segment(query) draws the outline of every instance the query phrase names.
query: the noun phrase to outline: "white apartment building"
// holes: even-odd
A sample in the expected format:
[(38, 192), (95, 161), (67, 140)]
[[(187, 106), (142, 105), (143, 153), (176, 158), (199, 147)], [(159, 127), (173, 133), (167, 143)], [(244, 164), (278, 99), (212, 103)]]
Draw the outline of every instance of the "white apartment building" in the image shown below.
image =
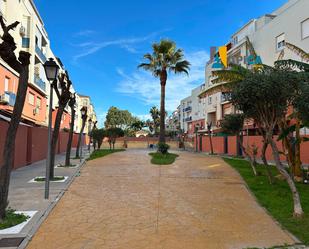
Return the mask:
[(199, 122), (200, 127), (205, 127), (206, 109), (206, 101), (203, 97), (201, 100), (198, 96), (203, 92), (205, 88), (205, 84), (203, 84), (199, 86), (192, 90), (191, 95), (181, 101), (179, 109), (180, 117), (180, 127), (184, 133), (192, 134), (194, 131), (194, 125)]
[[(301, 48), (305, 51), (309, 51), (309, 0), (291, 0), (270, 14), (267, 14), (259, 18), (251, 20), (231, 36), (231, 40), (226, 44), (228, 57), (228, 61), (242, 65), (249, 68), (255, 63), (250, 60), (251, 51), (249, 42), (246, 37), (248, 37), (260, 61), (264, 64), (273, 66), (275, 61), (281, 56), (284, 59), (289, 59), (302, 60), (297, 54), (284, 47), (286, 41)], [(206, 99), (207, 106), (206, 108), (207, 112), (206, 119), (207, 123), (211, 121), (213, 125), (213, 129), (218, 129), (225, 114), (233, 113), (235, 109), (229, 101), (229, 97), (228, 93), (218, 92), (208, 96), (204, 95), (202, 99)], [(208, 91), (213, 86), (212, 79), (213, 81), (212, 70), (219, 70), (214, 67), (214, 63), (218, 63), (214, 59), (215, 51), (212, 47), (211, 52), (211, 58), (206, 67), (205, 74), (205, 86)]]

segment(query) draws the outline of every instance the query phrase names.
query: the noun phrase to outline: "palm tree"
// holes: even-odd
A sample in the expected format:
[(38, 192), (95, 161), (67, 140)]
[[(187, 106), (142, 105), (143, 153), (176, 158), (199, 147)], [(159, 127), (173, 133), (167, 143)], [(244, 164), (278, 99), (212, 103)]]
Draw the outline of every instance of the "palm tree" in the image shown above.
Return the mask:
[(187, 60), (184, 60), (183, 49), (176, 49), (176, 43), (170, 40), (163, 39), (158, 43), (154, 43), (152, 46), (152, 54), (148, 53), (144, 55), (144, 59), (148, 61), (137, 66), (151, 72), (156, 77), (160, 79), (161, 89), (160, 112), (160, 131), (159, 142), (165, 143), (165, 90), (168, 74), (168, 72), (172, 72), (176, 74), (182, 73), (189, 74), (190, 64)]
[(160, 113), (156, 106), (154, 106), (151, 108), (149, 113), (150, 113), (153, 120), (153, 124), (155, 133), (156, 135), (158, 131), (158, 127), (160, 126)]

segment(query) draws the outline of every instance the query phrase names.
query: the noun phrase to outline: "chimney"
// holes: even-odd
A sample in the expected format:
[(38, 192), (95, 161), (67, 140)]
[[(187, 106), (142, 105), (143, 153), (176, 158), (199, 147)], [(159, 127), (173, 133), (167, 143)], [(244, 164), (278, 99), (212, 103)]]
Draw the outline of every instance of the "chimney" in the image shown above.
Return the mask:
[(210, 46), (210, 62), (213, 62), (214, 57), (216, 53), (216, 47), (212, 46), (211, 48)]

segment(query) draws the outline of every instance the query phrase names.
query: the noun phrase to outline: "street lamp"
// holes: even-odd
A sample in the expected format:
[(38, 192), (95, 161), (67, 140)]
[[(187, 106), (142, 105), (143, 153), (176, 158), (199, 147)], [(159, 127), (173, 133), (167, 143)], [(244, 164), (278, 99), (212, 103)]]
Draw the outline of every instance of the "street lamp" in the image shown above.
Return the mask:
[[(81, 112), (82, 126), (83, 128), (81, 129), (84, 129), (84, 127), (87, 117), (87, 108), (88, 107), (84, 106), (80, 109)], [(80, 160), (81, 162), (82, 154), (82, 147), (83, 147), (82, 145), (83, 141), (81, 141), (80, 148)], [(83, 134), (79, 134), (82, 136), (83, 136)]]
[(46, 165), (45, 186), (45, 199), (49, 199), (49, 184), (50, 170), (51, 164), (50, 166), (51, 151), (51, 147), (52, 127), (52, 114), (53, 94), (53, 84), (56, 84), (58, 75), (59, 67), (53, 59), (54, 58), (50, 58), (49, 60), (45, 62), (43, 66), (45, 71), (46, 77), (50, 83), (50, 92), (49, 111), (48, 132), (48, 148)]
[(200, 126), (201, 125), (197, 124), (195, 126), (196, 142), (196, 152), (198, 152), (198, 131)]
[(90, 119), (92, 118), (88, 119), (88, 133), (89, 139), (88, 150), (90, 153), (91, 141), (91, 131), (92, 119)]

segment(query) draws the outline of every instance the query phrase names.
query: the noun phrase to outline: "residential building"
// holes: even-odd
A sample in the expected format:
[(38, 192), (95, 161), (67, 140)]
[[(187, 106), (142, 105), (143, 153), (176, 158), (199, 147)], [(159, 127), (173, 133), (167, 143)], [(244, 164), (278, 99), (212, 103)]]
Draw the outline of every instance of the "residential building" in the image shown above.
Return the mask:
[[(301, 60), (299, 56), (285, 47), (285, 43), (288, 42), (301, 48), (305, 51), (309, 51), (309, 0), (291, 0), (270, 14), (267, 14), (259, 18), (251, 20), (232, 35), (230, 40), (225, 44), (227, 52), (227, 59), (229, 63), (239, 64), (247, 68), (252, 68), (255, 64), (262, 63), (268, 65), (273, 66), (275, 61), (279, 58)], [(217, 67), (218, 59), (218, 52), (212, 47), (210, 51), (211, 56), (210, 61), (207, 63), (205, 73), (205, 89), (210, 94), (202, 94), (199, 96), (207, 101), (206, 113), (206, 121), (212, 123), (213, 130), (219, 130), (221, 121), (225, 115), (236, 112), (229, 100), (229, 93), (225, 92), (218, 92), (211, 94), (211, 90), (215, 78), (211, 73), (215, 70), (221, 70)], [(255, 62), (253, 59), (253, 48), (257, 56)]]
[(177, 110), (174, 111), (171, 115), (167, 117), (166, 122), (166, 131), (170, 131), (174, 132), (179, 131), (180, 125), (180, 113), (178, 107)]
[[(32, 0), (16, 1), (12, 1), (0, 0), (0, 11), (5, 23), (10, 24), (16, 21), (20, 21), (20, 24), (15, 31), (11, 31), (11, 35), (13, 36), (17, 46), (16, 53), (18, 56), (19, 51), (23, 50), (29, 52), (32, 56), (30, 57), (31, 63), (30, 62), (29, 84), (26, 99), (24, 106), (22, 117), (24, 121), (30, 124), (42, 125), (46, 125), (46, 94), (46, 79), (43, 66), (49, 51), (49, 40), (42, 20)], [(0, 97), (1, 95), (0, 109), (3, 113), (9, 116), (12, 112), (15, 101), (18, 84), (18, 73), (9, 66), (0, 58)]]
[[(91, 99), (90, 97), (85, 95), (77, 94), (77, 103), (76, 120), (77, 120), (75, 128), (75, 132), (80, 132), (82, 125), (81, 112), (79, 111), (83, 108), (81, 107), (87, 107), (87, 112), (88, 118), (86, 124), (85, 123), (84, 133), (88, 133), (92, 129), (93, 125), (93, 123), (97, 121), (97, 119), (96, 112), (95, 112), (93, 104), (91, 103)], [(92, 122), (90, 127), (89, 125), (89, 118)]]
[(194, 135), (195, 130), (195, 126), (199, 126), (203, 130), (205, 126), (206, 112), (206, 102), (204, 98), (200, 99), (198, 96), (203, 92), (205, 88), (204, 84), (201, 85), (192, 90), (191, 95), (181, 101), (180, 106), (180, 127), (184, 133), (186, 133), (190, 136)]
[[(14, 39), (17, 47), (16, 52), (16, 56), (22, 50), (30, 53), (29, 80), (26, 98), (22, 115), (22, 121), (27, 124), (39, 126), (48, 126), (50, 89), (50, 83), (47, 81), (43, 65), (48, 58), (53, 58), (58, 65), (60, 69), (59, 73), (65, 73), (65, 68), (61, 60), (55, 56), (50, 47), (50, 42), (42, 20), (33, 0), (0, 0), (0, 15), (2, 15), (5, 23), (10, 24), (18, 20), (20, 23), (16, 29), (10, 32)], [(15, 102), (18, 85), (19, 74), (0, 58), (0, 112), (7, 117), (11, 116)], [(71, 110), (67, 105), (62, 116), (61, 129), (70, 128), (71, 116)], [(55, 91), (53, 91), (52, 116), (52, 123), (53, 125), (57, 114), (58, 104), (58, 99)], [(78, 108), (76, 114), (77, 114), (74, 131), (79, 132), (80, 128), (78, 117), (80, 113)], [(95, 112), (93, 106), (89, 101), (89, 113), (93, 116), (93, 120), (96, 120)], [(71, 92), (75, 93), (74, 86), (71, 86)], [(77, 95), (77, 107), (79, 97)]]

